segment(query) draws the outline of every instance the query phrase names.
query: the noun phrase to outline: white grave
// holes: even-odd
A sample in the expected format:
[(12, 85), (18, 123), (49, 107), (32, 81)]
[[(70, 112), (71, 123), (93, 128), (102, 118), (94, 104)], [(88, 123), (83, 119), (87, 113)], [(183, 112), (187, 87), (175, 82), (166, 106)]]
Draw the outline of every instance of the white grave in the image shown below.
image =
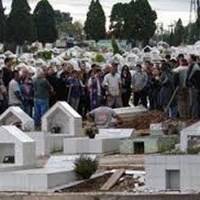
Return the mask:
[(66, 156), (54, 156), (50, 157), (43, 169), (41, 168), (14, 170), (10, 171), (0, 172), (0, 191), (8, 191), (15, 192), (13, 191), (32, 192), (46, 192), (54, 190), (58, 187), (61, 187), (77, 180), (76, 176), (74, 172), (74, 160), (80, 156), (68, 156), (64, 155)]
[(54, 168), (34, 168), (36, 169), (19, 170), (7, 172), (0, 172), (0, 191), (6, 191), (13, 192), (17, 191), (28, 192), (47, 192), (52, 189), (56, 187), (62, 186), (70, 183), (76, 180), (75, 175), (73, 171), (73, 168), (64, 168), (60, 169)]
[(82, 118), (68, 103), (64, 102), (57, 102), (42, 118), (42, 131), (45, 132), (52, 132), (52, 129), (57, 128), (61, 129), (60, 130), (59, 133), (62, 134), (64, 134), (70, 136), (80, 136), (82, 132)]
[(49, 134), (42, 132), (26, 132), (27, 135), (35, 141), (36, 145), (36, 156), (38, 157), (42, 156), (46, 156), (50, 155), (51, 151), (50, 144), (50, 138), (51, 140), (50, 134)]
[(13, 157), (13, 163), (8, 165), (13, 166), (22, 166), (20, 167), (34, 166), (35, 164), (36, 159), (35, 154), (35, 142), (29, 137), (20, 130), (14, 126), (3, 126), (1, 127), (0, 128), (0, 161), (1, 163), (0, 168), (2, 168), (2, 170), (5, 166), (6, 168), (5, 159), (6, 156)]
[(121, 140), (129, 138), (133, 134), (134, 130), (135, 129), (100, 129), (99, 132), (94, 139), (91, 139), (87, 137), (66, 138), (64, 138), (64, 154), (97, 154), (110, 153), (119, 152), (119, 151)]
[(200, 190), (200, 173), (199, 169), (200, 163), (200, 156), (198, 155), (150, 155), (145, 157), (145, 163), (146, 179), (145, 177), (146, 182), (145, 184), (147, 189), (150, 190), (158, 192), (159, 191), (175, 191), (188, 192), (195, 191), (199, 192)]
[(13, 125), (20, 124), (22, 130), (25, 131), (33, 131), (34, 129), (34, 120), (28, 115), (19, 107), (10, 107), (1, 115), (0, 116), (0, 125)]
[[(186, 152), (188, 148), (188, 142), (190, 137), (196, 137), (197, 139), (199, 138), (200, 140), (200, 122), (198, 122), (186, 128), (181, 131), (180, 140), (180, 150), (184, 152)], [(199, 144), (200, 146), (200, 143)]]

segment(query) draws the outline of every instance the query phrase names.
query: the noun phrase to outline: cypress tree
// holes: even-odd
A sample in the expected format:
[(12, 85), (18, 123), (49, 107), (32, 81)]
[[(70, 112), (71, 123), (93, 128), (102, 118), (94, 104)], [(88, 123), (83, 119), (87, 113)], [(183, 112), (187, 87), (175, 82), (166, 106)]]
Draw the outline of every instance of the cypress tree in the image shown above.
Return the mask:
[(135, 3), (135, 35), (135, 39), (143, 43), (143, 45), (146, 45), (149, 41), (150, 38), (154, 35), (156, 28), (156, 24), (155, 22), (157, 18), (157, 15), (155, 11), (153, 11), (148, 1), (149, 0), (136, 0)]
[(175, 46), (179, 46), (183, 41), (184, 43), (184, 38), (185, 32), (184, 25), (183, 27), (182, 21), (183, 20), (179, 19), (176, 24), (174, 32), (174, 44)]
[(30, 13), (31, 10), (27, 2), (27, 0), (13, 0), (10, 13), (7, 20), (6, 37), (7, 42), (15, 43), (17, 45), (23, 45), (25, 41), (33, 41), (34, 39), (34, 25), (33, 21), (32, 16)]
[(3, 43), (4, 42), (5, 32), (5, 26), (6, 24), (5, 21), (6, 23), (5, 19), (4, 10), (2, 2), (2, 0), (0, 0), (0, 42)]
[(92, 0), (90, 6), (89, 5), (89, 10), (87, 14), (87, 19), (86, 19), (84, 28), (86, 35), (87, 39), (93, 39), (96, 41), (100, 40), (105, 38), (106, 30), (105, 28), (106, 20), (105, 14), (103, 9), (99, 1), (100, 0)]
[(55, 42), (57, 38), (57, 34), (55, 18), (55, 14), (53, 9), (48, 0), (41, 0), (37, 5), (34, 11), (34, 19), (36, 27), (37, 33), (37, 37), (38, 41), (43, 43), (43, 45), (46, 43), (51, 43)]

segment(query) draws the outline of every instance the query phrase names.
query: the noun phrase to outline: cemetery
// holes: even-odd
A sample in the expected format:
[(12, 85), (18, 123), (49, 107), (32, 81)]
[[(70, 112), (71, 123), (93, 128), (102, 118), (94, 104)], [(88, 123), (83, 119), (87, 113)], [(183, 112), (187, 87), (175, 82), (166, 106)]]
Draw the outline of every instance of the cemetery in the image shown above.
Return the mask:
[[(140, 124), (130, 128), (100, 129), (93, 139), (84, 134), (82, 117), (68, 104), (64, 102), (58, 102), (42, 117), (42, 126), (41, 131), (34, 130), (32, 119), (25, 114), (19, 107), (11, 107), (0, 116), (1, 127), (0, 147), (1, 152), (0, 159), (0, 191), (48, 192), (53, 192), (57, 191), (61, 192), (118, 191), (144, 192), (153, 191), (184, 191), (199, 190), (198, 174), (195, 173), (198, 169), (200, 162), (198, 155), (184, 155), (191, 146), (198, 148), (199, 146), (198, 132), (199, 122), (193, 124), (180, 122), (167, 121), (159, 122), (166, 119), (158, 113), (150, 114), (142, 107), (136, 107), (116, 109), (116, 112), (123, 117), (125, 123), (130, 123), (131, 119), (136, 121), (146, 120), (142, 128)], [(146, 154), (144, 166), (138, 171), (138, 164), (135, 160), (135, 169), (128, 167), (130, 163), (125, 164), (128, 169), (116, 167), (122, 163), (116, 163), (107, 171), (104, 169), (85, 181), (78, 178), (75, 171), (76, 160), (84, 156), (91, 160), (94, 159), (100, 161), (107, 155), (115, 155), (134, 156), (140, 154)], [(154, 119), (148, 119), (153, 115)], [(174, 156), (173, 151), (178, 153)], [(180, 141), (178, 136), (180, 133)], [(119, 180), (123, 180), (120, 184)]]
[(163, 1), (153, 0), (127, 0), (121, 1), (87, 0), (83, 1), (77, 0), (0, 0), (0, 200), (181, 200), (200, 200), (200, 64), (200, 0), (167, 0)]

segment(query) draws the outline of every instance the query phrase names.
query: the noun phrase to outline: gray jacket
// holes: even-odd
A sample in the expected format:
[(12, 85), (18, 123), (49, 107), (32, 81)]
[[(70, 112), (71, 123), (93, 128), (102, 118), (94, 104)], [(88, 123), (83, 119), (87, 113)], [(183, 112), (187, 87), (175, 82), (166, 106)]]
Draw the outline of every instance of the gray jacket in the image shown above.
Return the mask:
[(132, 86), (134, 91), (140, 91), (144, 89), (148, 82), (148, 76), (146, 72), (141, 71), (137, 71), (135, 72), (137, 73), (133, 74), (132, 81)]

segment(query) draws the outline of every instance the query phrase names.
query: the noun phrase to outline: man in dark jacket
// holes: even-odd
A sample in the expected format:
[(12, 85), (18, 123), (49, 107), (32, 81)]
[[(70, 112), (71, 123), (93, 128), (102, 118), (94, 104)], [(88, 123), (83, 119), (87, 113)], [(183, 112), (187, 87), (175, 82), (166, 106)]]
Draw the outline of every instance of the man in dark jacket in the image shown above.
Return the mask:
[(200, 96), (200, 67), (198, 63), (197, 62), (197, 58), (195, 55), (191, 55), (190, 58), (189, 63), (190, 65), (187, 73), (186, 84), (188, 88), (189, 86), (190, 94), (190, 106), (193, 119), (198, 119), (200, 116), (200, 108), (199, 104)]

